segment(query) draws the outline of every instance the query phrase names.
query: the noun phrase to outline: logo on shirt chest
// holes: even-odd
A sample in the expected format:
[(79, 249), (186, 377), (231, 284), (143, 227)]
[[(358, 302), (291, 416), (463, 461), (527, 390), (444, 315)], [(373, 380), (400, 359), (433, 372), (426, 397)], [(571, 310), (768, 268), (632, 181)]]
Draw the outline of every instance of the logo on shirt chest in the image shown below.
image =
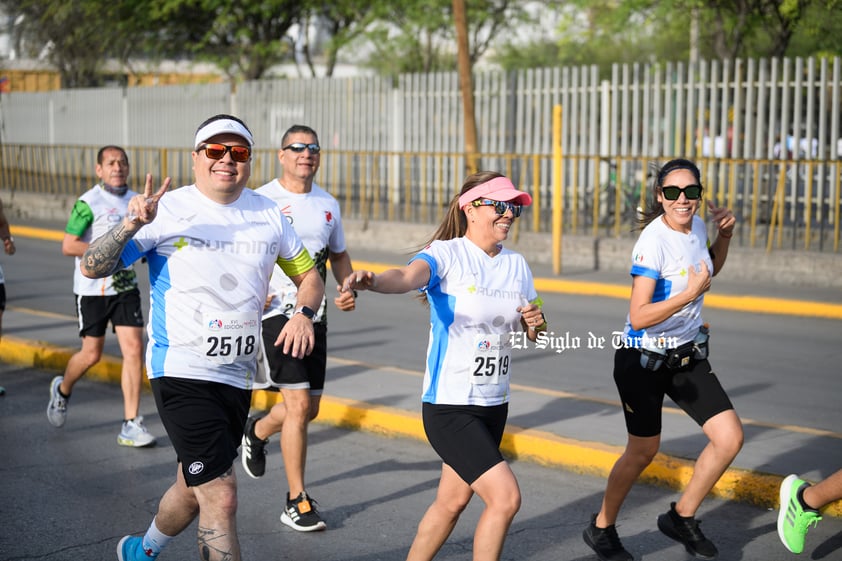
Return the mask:
[(291, 226), (294, 222), (294, 219), (292, 215), (292, 210), (291, 205), (286, 205), (281, 208), (281, 213), (285, 216), (288, 221), (288, 222)]

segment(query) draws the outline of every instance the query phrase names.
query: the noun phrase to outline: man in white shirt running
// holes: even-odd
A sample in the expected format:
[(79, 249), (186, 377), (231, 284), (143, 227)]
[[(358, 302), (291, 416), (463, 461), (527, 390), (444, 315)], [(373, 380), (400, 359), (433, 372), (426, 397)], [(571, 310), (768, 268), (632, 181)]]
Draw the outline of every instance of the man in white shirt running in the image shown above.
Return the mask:
[[(304, 480), (307, 446), (307, 430), (310, 422), (317, 417), (326, 374), (327, 303), (323, 298), (318, 308), (304, 310), (305, 314), (313, 320), (316, 343), (312, 353), (302, 358), (292, 357), (271, 344), (295, 312), (297, 288), (278, 266), (274, 268), (270, 292), (262, 320), (264, 352), (270, 388), (280, 390), (283, 400), (262, 417), (250, 417), (245, 428), (242, 444), (242, 462), (247, 473), (256, 479), (265, 473), (265, 447), (271, 435), (280, 432), (280, 443), (289, 490), (280, 519), (282, 523), (298, 531), (307, 532), (326, 529), (326, 524), (320, 515), (315, 502), (306, 492)], [(320, 146), (316, 132), (306, 125), (294, 125), (284, 133), (278, 155), (283, 175), (255, 190), (276, 202), (312, 256), (324, 282), (328, 260), (335, 278), (339, 284), (354, 270), (347, 250), (338, 201), (313, 181), (320, 165)], [(339, 295), (334, 301), (339, 310), (349, 311), (355, 308), (355, 296), (351, 291)]]
[(62, 254), (75, 257), (73, 283), (81, 347), (68, 361), (63, 375), (54, 377), (50, 385), (50, 399), (46, 412), (48, 420), (54, 427), (62, 427), (66, 422), (69, 399), (75, 385), (87, 371), (101, 360), (109, 321), (118, 341), (122, 357), (121, 383), (125, 416), (117, 440), (120, 445), (134, 447), (154, 446), (156, 439), (147, 429), (139, 412), (143, 370), (143, 317), (136, 273), (132, 266), (125, 267), (104, 278), (88, 279), (80, 272), (80, 260), (91, 241), (103, 235), (126, 215), (129, 200), (138, 193), (128, 188), (129, 162), (125, 150), (119, 146), (107, 145), (98, 150), (95, 172), (100, 181), (79, 197), (72, 208), (62, 243)]
[[(274, 202), (246, 188), (251, 169), (253, 137), (245, 123), (230, 115), (215, 115), (201, 124), (194, 135), (192, 156), (195, 183), (167, 193), (169, 177), (155, 193), (148, 175), (144, 194), (131, 199), (127, 214), (115, 227), (92, 243), (82, 258), (82, 273), (91, 278), (106, 276), (115, 269), (146, 257), (149, 268), (151, 299), (146, 367), (161, 420), (174, 449), (178, 462), (175, 480), (158, 503), (157, 512), (144, 536), (124, 536), (117, 545), (118, 561), (144, 561), (156, 558), (169, 541), (198, 519), (197, 548), (204, 561), (241, 561), (236, 521), (237, 497), (235, 461), (251, 401), (262, 315), (273, 267), (277, 262), (298, 288), (296, 308), (316, 307), (323, 298), (324, 286), (305, 247)], [(301, 357), (313, 351), (313, 322), (300, 312), (292, 317), (274, 342), (292, 356)]]

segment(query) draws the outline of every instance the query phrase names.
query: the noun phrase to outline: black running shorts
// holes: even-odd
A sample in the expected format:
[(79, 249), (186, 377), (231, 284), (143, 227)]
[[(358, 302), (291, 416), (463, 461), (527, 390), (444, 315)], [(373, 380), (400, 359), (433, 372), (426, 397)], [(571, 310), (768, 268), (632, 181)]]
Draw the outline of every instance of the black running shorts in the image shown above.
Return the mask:
[(451, 467), (466, 483), (471, 484), (488, 470), (504, 460), (499, 448), (502, 440), (508, 413), (508, 403), (495, 406), (457, 405), (437, 405), (424, 402), (421, 407), (425, 433), (430, 443), (443, 462)]
[(314, 323), (315, 344), (311, 353), (302, 358), (295, 358), (283, 352), (283, 348), (273, 345), (288, 319), (285, 315), (276, 315), (262, 321), (262, 334), (264, 346), (269, 366), (269, 376), (274, 389), (309, 389), (311, 395), (321, 395), (324, 389), (326, 372), (327, 334), (327, 326), (323, 323)]
[(77, 314), (79, 326), (79, 336), (104, 337), (107, 326), (110, 320), (113, 327), (120, 326), (143, 327), (144, 323), (139, 289), (135, 288), (115, 295), (105, 296), (76, 296)]
[(615, 351), (614, 378), (622, 403), (628, 434), (640, 437), (649, 437), (661, 434), (663, 398), (666, 394), (700, 426), (719, 413), (734, 408), (707, 360), (692, 360), (686, 368), (672, 370), (663, 365), (655, 372), (640, 366), (640, 351), (630, 348), (622, 348)]
[(196, 486), (213, 480), (227, 472), (232, 466), (237, 456), (251, 402), (252, 392), (220, 383), (169, 377), (159, 377), (151, 380), (151, 385), (160, 417), (175, 450), (188, 486)]

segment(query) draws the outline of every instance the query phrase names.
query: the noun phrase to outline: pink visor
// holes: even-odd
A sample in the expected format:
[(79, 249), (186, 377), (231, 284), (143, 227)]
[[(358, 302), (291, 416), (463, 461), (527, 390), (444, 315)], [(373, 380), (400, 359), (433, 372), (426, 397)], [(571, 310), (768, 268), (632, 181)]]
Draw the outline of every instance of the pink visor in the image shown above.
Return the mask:
[(459, 197), (459, 207), (463, 208), (474, 200), (486, 198), (496, 201), (505, 201), (526, 206), (530, 205), (532, 201), (531, 195), (525, 192), (517, 190), (509, 179), (505, 177), (497, 177), (470, 189)]

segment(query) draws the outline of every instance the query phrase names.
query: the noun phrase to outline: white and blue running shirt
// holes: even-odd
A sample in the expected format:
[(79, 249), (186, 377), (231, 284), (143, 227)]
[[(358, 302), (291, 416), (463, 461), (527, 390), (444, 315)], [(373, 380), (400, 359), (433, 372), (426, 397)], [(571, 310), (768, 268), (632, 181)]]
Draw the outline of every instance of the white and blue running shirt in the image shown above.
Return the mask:
[[(347, 249), (341, 219), (339, 205), (335, 198), (314, 183), (309, 193), (294, 193), (284, 188), (276, 178), (257, 189), (256, 192), (269, 198), (276, 202), (286, 218), (293, 227), (314, 261), (322, 280), (326, 281), (326, 267), (330, 253), (341, 253)], [(274, 295), (269, 307), (264, 311), (263, 319), (283, 314), (292, 318), (297, 302), (297, 287), (279, 267), (275, 266), (270, 283), (270, 294)], [(326, 322), (326, 298), (324, 298), (314, 317), (315, 322)]]
[(491, 257), (467, 238), (462, 237), (444, 241), (435, 241), (410, 260), (422, 259), (429, 265), (431, 273), (429, 283), (423, 287), (430, 305), (431, 324), (422, 397), (423, 402), (438, 404), (493, 406), (508, 402), (511, 371), (511, 333), (522, 331), (518, 307), (538, 299), (530, 269), (522, 255), (503, 248), (497, 256)]
[[(698, 273), (701, 261), (706, 263), (711, 275), (713, 270), (705, 224), (701, 218), (694, 216), (692, 221), (691, 232), (686, 234), (670, 229), (659, 216), (645, 227), (635, 245), (632, 254), (631, 276), (641, 275), (654, 279), (656, 283), (652, 302), (664, 301), (683, 291), (687, 286), (689, 267), (695, 267)], [(638, 341), (645, 335), (651, 338), (667, 337), (676, 342), (677, 346), (693, 340), (703, 322), (701, 315), (704, 298), (704, 293), (662, 322), (641, 330), (633, 330), (628, 314), (624, 331), (625, 341)]]
[(277, 259), (290, 275), (300, 274), (312, 268), (313, 262), (294, 230), (289, 225), (276, 203), (246, 188), (235, 202), (225, 205), (216, 203), (200, 193), (194, 184), (167, 193), (160, 199), (156, 219), (141, 228), (122, 252), (121, 262), (131, 263), (144, 256), (148, 258), (150, 283), (150, 313), (146, 359), (147, 374), (151, 379), (164, 376), (218, 382), (243, 389), (251, 389), (254, 381), (261, 318), (270, 276)]

